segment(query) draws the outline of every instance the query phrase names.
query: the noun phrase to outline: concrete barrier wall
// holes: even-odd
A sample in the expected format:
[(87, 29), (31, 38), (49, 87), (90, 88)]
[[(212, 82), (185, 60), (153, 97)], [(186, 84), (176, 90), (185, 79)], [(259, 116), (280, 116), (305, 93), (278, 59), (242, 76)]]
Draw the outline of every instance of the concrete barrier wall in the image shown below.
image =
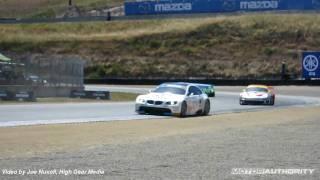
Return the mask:
[(78, 88), (74, 87), (36, 87), (35, 89), (34, 87), (35, 96), (38, 97), (70, 97), (71, 92), (74, 90), (83, 90), (83, 88), (79, 87)]
[(85, 79), (85, 84), (104, 84), (127, 85), (157, 85), (166, 82), (184, 82), (205, 83), (217, 85), (240, 86), (245, 86), (249, 84), (256, 84), (277, 85), (289, 85), (306, 86), (304, 85), (311, 86), (320, 86), (320, 80), (257, 80), (231, 80), (219, 79), (197, 78), (188, 78), (184, 79), (168, 78), (138, 78), (134, 79), (128, 78), (108, 78), (104, 79)]
[(76, 90), (84, 90), (84, 87), (58, 87), (40, 86), (33, 86), (15, 85), (17, 86), (12, 85), (9, 85), (5, 86), (0, 86), (0, 90), (4, 91), (8, 91), (12, 93), (16, 93), (22, 91), (34, 92), (35, 97), (70, 97), (71, 91)]

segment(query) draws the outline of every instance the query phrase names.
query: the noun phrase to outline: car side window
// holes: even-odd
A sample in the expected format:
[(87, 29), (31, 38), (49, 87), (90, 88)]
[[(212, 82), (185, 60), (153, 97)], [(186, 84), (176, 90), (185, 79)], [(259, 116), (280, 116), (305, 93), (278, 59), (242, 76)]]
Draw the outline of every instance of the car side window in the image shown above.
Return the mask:
[(194, 94), (197, 95), (201, 95), (202, 93), (202, 92), (199, 88), (195, 87), (193, 87), (194, 89)]
[(188, 95), (189, 97), (191, 94), (196, 95), (201, 95), (202, 94), (201, 90), (200, 90), (197, 88), (193, 86), (191, 86), (190, 88), (189, 86)]
[(191, 85), (188, 90), (188, 91), (187, 95), (190, 96), (190, 95), (195, 93)]

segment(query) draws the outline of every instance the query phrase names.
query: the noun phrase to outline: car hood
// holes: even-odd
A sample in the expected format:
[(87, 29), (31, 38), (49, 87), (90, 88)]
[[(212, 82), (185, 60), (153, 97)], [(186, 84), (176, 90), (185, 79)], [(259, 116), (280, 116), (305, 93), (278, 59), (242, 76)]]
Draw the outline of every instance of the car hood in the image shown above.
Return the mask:
[(141, 95), (137, 98), (141, 98), (145, 100), (162, 101), (183, 101), (184, 97), (184, 95), (180, 95), (169, 93), (150, 93), (145, 95)]
[(268, 97), (268, 93), (264, 92), (258, 92), (252, 91), (254, 92), (244, 92), (240, 94), (240, 96), (250, 98), (264, 98)]

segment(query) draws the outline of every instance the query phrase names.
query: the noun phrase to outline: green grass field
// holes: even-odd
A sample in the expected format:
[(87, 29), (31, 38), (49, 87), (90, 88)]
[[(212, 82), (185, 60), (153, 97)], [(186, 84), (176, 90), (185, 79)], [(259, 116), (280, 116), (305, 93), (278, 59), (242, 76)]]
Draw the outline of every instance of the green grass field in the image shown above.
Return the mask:
[(108, 76), (152, 76), (175, 77), (198, 76), (233, 78), (275, 78), (279, 76), (282, 61), (288, 64), (288, 71), (294, 77), (300, 76), (300, 55), (303, 50), (319, 50), (320, 42), (320, 16), (314, 12), (309, 14), (251, 14), (235, 16), (223, 16), (206, 18), (152, 20), (123, 21), (113, 22), (79, 23), (0, 25), (0, 49), (18, 54), (29, 53), (44, 53), (75, 54), (80, 55), (88, 59), (88, 66), (86, 70), (86, 76), (92, 78)]
[[(0, 0), (0, 18), (8, 18), (17, 17), (21, 18), (34, 17), (54, 17), (64, 12), (67, 8), (69, 0), (28, 0), (24, 1), (18, 0)], [(101, 8), (117, 6), (123, 4), (124, 0), (73, 0), (73, 3), (77, 6), (82, 10), (88, 10), (96, 8)]]

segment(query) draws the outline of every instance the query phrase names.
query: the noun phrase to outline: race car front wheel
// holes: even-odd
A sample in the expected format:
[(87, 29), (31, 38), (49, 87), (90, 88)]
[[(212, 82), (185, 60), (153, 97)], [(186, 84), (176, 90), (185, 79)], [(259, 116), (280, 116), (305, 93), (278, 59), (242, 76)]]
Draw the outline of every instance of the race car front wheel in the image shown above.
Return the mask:
[(187, 109), (187, 104), (184, 100), (181, 105), (181, 108), (180, 115), (178, 116), (182, 117), (186, 117)]
[(275, 97), (271, 97), (269, 103), (269, 105), (273, 106), (275, 103)]
[(243, 100), (239, 100), (239, 104), (242, 105), (246, 105), (246, 102)]

